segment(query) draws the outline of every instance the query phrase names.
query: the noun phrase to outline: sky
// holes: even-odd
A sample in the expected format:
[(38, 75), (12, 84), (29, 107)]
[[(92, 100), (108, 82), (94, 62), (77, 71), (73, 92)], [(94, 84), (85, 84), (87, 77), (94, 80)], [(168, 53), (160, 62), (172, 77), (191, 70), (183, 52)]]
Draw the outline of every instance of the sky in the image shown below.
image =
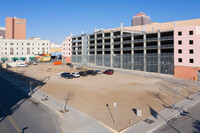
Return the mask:
[(151, 22), (157, 22), (161, 23), (165, 22), (185, 20), (192, 19), (200, 19), (200, 0), (0, 0), (0, 27), (5, 27), (5, 17), (15, 17), (24, 19), (25, 18), (27, 22), (26, 26), (27, 32), (27, 38), (34, 37), (40, 37), (41, 39), (48, 40), (57, 44), (61, 44), (65, 39), (66, 36), (70, 36), (71, 32), (73, 36), (80, 35), (82, 30), (85, 33), (93, 33), (95, 28), (102, 29), (107, 29), (119, 27), (122, 21), (124, 27), (128, 27), (131, 26), (131, 20), (133, 16), (140, 12), (144, 12), (146, 14), (151, 17)]

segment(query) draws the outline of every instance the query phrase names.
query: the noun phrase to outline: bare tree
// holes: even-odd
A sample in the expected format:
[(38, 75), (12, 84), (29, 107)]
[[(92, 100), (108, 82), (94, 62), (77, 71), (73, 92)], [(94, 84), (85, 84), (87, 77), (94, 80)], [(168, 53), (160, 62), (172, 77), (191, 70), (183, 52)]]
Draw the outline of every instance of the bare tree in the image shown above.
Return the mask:
[(72, 90), (67, 90), (67, 91), (64, 95), (65, 103), (64, 110), (66, 110), (66, 107), (70, 99), (71, 100), (74, 96), (74, 94)]

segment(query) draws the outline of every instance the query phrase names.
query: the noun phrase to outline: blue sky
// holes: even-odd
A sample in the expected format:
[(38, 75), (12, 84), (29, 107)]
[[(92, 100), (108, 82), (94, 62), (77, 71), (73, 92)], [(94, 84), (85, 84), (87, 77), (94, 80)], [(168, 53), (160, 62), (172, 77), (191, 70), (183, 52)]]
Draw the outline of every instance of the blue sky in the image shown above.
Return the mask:
[(200, 0), (0, 0), (1, 7), (0, 10), (0, 27), (5, 27), (5, 19), (8, 15), (10, 17), (25, 18), (27, 21), (27, 38), (32, 37), (38, 37), (49, 40), (58, 44), (64, 41), (65, 37), (70, 35), (71, 32), (74, 35), (80, 35), (82, 30), (86, 33), (90, 33), (94, 31), (95, 28), (104, 28), (104, 29), (120, 27), (120, 23), (123, 21), (124, 27), (131, 26), (131, 20), (133, 16), (141, 11), (150, 16), (153, 22), (164, 22), (194, 19), (200, 18)]

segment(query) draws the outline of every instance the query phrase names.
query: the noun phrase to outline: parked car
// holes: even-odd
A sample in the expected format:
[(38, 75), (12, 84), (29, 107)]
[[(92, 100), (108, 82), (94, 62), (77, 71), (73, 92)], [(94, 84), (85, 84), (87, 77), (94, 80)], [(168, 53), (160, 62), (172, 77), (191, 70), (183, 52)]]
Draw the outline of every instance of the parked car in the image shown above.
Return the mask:
[(79, 72), (80, 76), (84, 76), (84, 77), (89, 75), (84, 71), (81, 71)]
[(65, 64), (71, 68), (73, 68), (73, 67), (72, 63), (67, 63)]
[(35, 61), (34, 60), (32, 64), (34, 65), (37, 65), (37, 62)]
[(62, 74), (61, 72), (61, 77), (66, 78), (68, 76), (66, 75), (70, 75), (71, 74), (67, 72), (63, 72)]
[(92, 76), (98, 75), (96, 74), (98, 73), (93, 70), (88, 70), (85, 72), (89, 75), (94, 75)]
[(94, 71), (98, 74), (101, 74), (101, 71), (100, 70), (96, 70)]
[(71, 74), (70, 74), (66, 75), (67, 80), (68, 79), (71, 79), (75, 77)]
[(80, 74), (75, 72), (71, 74), (76, 78), (80, 77)]
[(27, 67), (28, 65), (23, 63), (22, 64), (18, 64), (17, 67)]
[(108, 69), (103, 72), (105, 74), (111, 75), (115, 72), (114, 71), (113, 69)]

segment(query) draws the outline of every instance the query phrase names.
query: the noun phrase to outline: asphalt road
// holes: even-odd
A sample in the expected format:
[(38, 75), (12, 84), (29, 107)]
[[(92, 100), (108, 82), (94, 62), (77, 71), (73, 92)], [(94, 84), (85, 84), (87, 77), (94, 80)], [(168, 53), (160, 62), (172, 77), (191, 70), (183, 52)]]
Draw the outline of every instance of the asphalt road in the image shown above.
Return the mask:
[(28, 96), (23, 94), (19, 91), (18, 91), (17, 87), (1, 77), (0, 78), (0, 133), (60, 133), (61, 131), (60, 127), (61, 121), (61, 120), (56, 113), (33, 98), (27, 97)]
[(153, 133), (200, 133), (200, 104), (199, 104), (184, 112), (182, 114), (175, 118), (173, 118), (167, 122), (168, 123), (158, 129)]

